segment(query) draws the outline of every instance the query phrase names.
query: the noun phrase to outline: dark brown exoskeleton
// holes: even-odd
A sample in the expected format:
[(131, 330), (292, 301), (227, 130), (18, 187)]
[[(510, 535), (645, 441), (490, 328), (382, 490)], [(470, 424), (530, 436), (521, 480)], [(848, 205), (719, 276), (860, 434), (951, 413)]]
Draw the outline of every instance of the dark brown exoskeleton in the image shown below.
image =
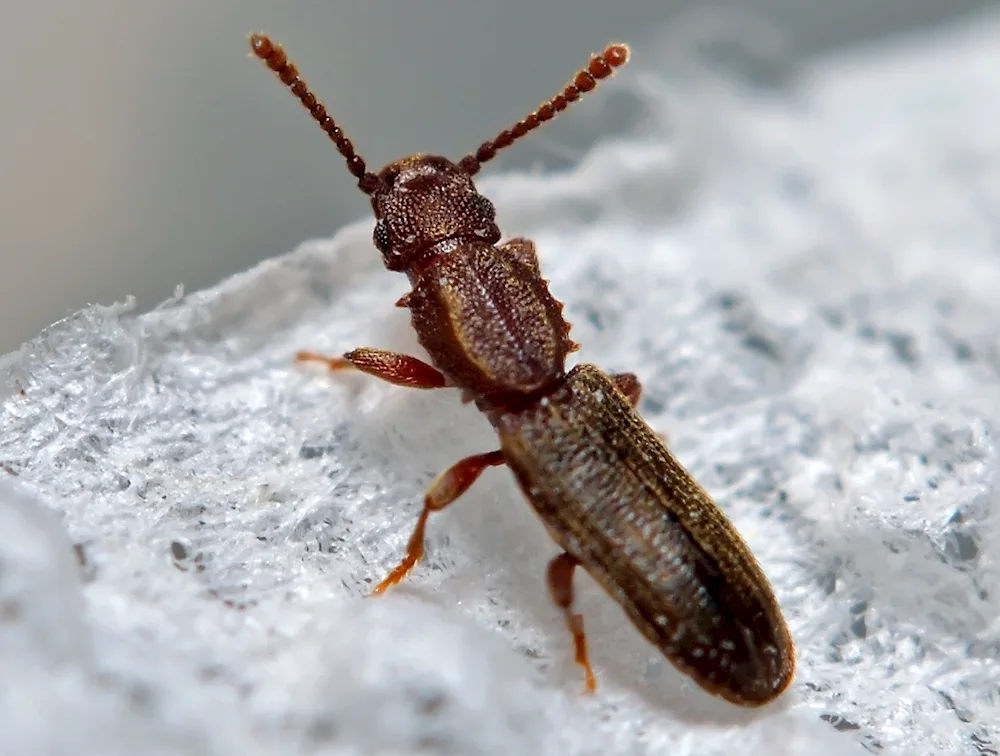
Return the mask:
[(635, 411), (642, 388), (633, 373), (607, 374), (591, 364), (565, 370), (566, 355), (575, 350), (560, 304), (547, 290), (532, 241), (520, 238), (501, 243), (491, 202), (477, 192), (472, 176), (499, 150), (549, 120), (628, 60), (628, 47), (615, 43), (593, 58), (555, 98), (460, 161), (419, 154), (392, 163), (374, 175), (308, 88), (281, 48), (264, 35), (252, 35), (251, 48), (295, 94), (337, 146), (364, 193), (369, 194), (376, 219), (374, 242), (389, 270), (406, 273), (413, 289), (396, 303), (410, 310), (414, 329), (432, 364), (411, 356), (370, 348), (356, 349), (334, 359), (303, 351), (298, 359), (322, 361), (335, 370), (353, 368), (398, 385), (423, 389), (456, 387), (485, 414), (499, 435), (500, 449), (462, 459), (432, 483), (403, 560), (375, 589), (376, 595), (403, 579), (423, 555), (426, 520), (462, 495), (486, 468), (506, 464), (563, 553), (550, 562), (547, 578), (553, 600), (564, 612), (590, 691), (597, 686), (588, 660), (582, 617), (573, 612), (573, 572), (580, 565), (619, 603), (646, 638), (704, 689), (742, 706), (760, 706), (776, 698), (790, 683), (794, 668), (793, 643), (767, 578), (734, 526)]

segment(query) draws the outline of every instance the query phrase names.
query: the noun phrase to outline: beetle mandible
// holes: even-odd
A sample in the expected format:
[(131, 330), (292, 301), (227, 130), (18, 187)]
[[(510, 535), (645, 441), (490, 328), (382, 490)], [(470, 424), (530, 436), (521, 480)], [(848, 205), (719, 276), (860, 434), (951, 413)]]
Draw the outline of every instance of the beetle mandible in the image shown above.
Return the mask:
[(395, 304), (408, 309), (419, 341), (430, 357), (430, 364), (412, 356), (364, 347), (334, 358), (300, 351), (298, 361), (321, 361), (334, 370), (355, 369), (397, 385), (423, 389), (456, 388), (486, 416), (498, 435), (500, 449), (464, 458), (440, 474), (431, 485), (402, 561), (375, 589), (376, 595), (402, 580), (423, 556), (426, 520), (461, 496), (489, 466), (509, 466), (526, 498), (563, 552), (549, 563), (547, 581), (553, 601), (563, 611), (589, 691), (597, 687), (588, 657), (582, 617), (573, 611), (573, 573), (581, 566), (618, 602), (637, 629), (678, 668), (706, 690), (741, 706), (759, 706), (774, 700), (790, 684), (794, 669), (794, 647), (776, 598), (763, 570), (731, 522), (636, 411), (642, 386), (632, 373), (607, 374), (589, 363), (566, 370), (566, 357), (575, 350), (561, 304), (549, 293), (532, 241), (519, 237), (501, 244), (493, 204), (478, 192), (472, 178), (498, 152), (558, 114), (629, 60), (628, 46), (611, 43), (559, 93), (528, 116), (455, 163), (443, 157), (416, 153), (373, 173), (288, 60), (282, 48), (263, 34), (250, 35), (251, 49), (297, 97), (337, 147), (362, 192), (369, 196), (376, 221), (373, 238), (387, 269), (407, 274), (412, 289)]

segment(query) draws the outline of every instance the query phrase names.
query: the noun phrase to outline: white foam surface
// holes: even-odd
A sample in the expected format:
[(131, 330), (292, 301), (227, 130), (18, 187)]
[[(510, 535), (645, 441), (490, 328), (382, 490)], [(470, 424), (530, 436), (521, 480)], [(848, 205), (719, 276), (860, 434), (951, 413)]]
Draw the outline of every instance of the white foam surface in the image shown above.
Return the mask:
[(417, 352), (405, 312), (392, 308), (406, 281), (381, 269), (368, 220), (142, 316), (125, 306), (93, 307), (57, 323), (0, 363), (0, 680), (0, 754), (699, 754), (992, 753), (1000, 746), (997, 446), (994, 438), (1000, 405), (1000, 18), (988, 16), (930, 37), (822, 62), (784, 91), (749, 95), (715, 85), (681, 91), (660, 71), (639, 75), (643, 99), (673, 127), (669, 135), (602, 143), (571, 174), (498, 177), (484, 183), (508, 233), (532, 235), (588, 362), (638, 373), (645, 386), (643, 413), (733, 518), (770, 574), (798, 645), (795, 684), (777, 704), (751, 713), (709, 698), (667, 665), (588, 578), (578, 585), (601, 689), (586, 698), (561, 617), (548, 601), (543, 568), (556, 551), (503, 469), (490, 470), (458, 504), (431, 520), (428, 558), (393, 595), (374, 601), (365, 594), (400, 558), (428, 482), (446, 465), (496, 444), (486, 422), (450, 392), (414, 392), (291, 365), (302, 347), (337, 353), (363, 344)]

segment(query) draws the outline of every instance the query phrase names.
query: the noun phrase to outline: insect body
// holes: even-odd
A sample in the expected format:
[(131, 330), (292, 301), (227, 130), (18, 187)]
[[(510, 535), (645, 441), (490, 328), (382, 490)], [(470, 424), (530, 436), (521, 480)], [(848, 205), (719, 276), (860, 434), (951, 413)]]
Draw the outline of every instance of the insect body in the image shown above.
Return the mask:
[(349, 140), (308, 89), (280, 47), (264, 35), (252, 35), (251, 48), (295, 94), (337, 146), (362, 191), (370, 196), (376, 222), (373, 238), (387, 269), (407, 274), (413, 289), (396, 303), (410, 310), (414, 329), (432, 364), (410, 356), (368, 347), (333, 358), (303, 351), (297, 358), (325, 362), (331, 369), (356, 369), (398, 385), (427, 389), (454, 387), (485, 414), (498, 434), (500, 449), (461, 459), (432, 482), (403, 560), (375, 589), (376, 595), (402, 580), (422, 557), (428, 516), (459, 498), (489, 466), (507, 465), (562, 553), (550, 562), (546, 579), (554, 602), (564, 612), (590, 691), (597, 686), (588, 658), (582, 617), (573, 612), (573, 574), (577, 565), (589, 572), (620, 605), (644, 636), (704, 689), (742, 706), (760, 706), (776, 698), (790, 683), (794, 667), (793, 644), (770, 585), (753, 555), (727, 518), (636, 412), (642, 386), (631, 373), (608, 374), (589, 364), (566, 371), (566, 356), (575, 349), (559, 302), (548, 292), (532, 241), (520, 237), (501, 244), (492, 204), (476, 190), (473, 179), (483, 162), (566, 107), (628, 60), (625, 45), (609, 45), (552, 100), (457, 163), (438, 156), (416, 155), (390, 164), (376, 174), (369, 171)]

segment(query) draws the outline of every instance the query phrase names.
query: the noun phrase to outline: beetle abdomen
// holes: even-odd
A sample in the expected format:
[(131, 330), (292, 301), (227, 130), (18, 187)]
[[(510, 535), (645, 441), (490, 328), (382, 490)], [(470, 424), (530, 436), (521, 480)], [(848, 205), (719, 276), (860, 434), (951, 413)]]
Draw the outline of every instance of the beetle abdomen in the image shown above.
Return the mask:
[(575, 558), (622, 606), (637, 628), (679, 668), (688, 673), (705, 689), (744, 706), (757, 706), (776, 698), (790, 683), (794, 667), (794, 647), (772, 590), (759, 564), (726, 516), (635, 411), (606, 374), (594, 366), (582, 365), (571, 371), (564, 384), (534, 406), (518, 412), (491, 412), (505, 458), (530, 502), (560, 546)]

